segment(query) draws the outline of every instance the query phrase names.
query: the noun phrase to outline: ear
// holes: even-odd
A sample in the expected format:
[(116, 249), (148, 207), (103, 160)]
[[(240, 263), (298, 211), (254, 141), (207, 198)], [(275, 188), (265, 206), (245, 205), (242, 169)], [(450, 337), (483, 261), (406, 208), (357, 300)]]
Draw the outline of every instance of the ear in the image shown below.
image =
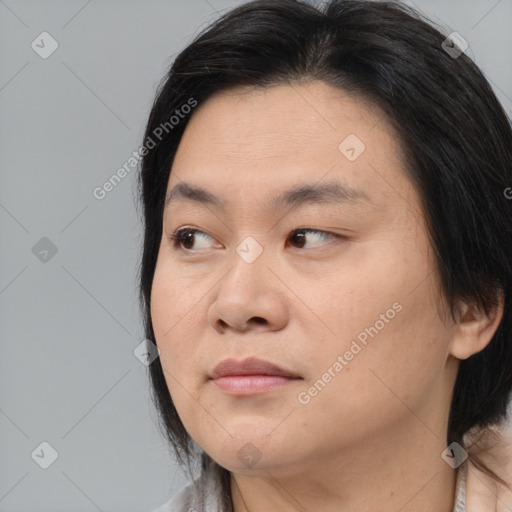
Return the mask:
[(497, 296), (498, 301), (498, 305), (491, 305), (488, 311), (484, 311), (475, 304), (460, 303), (456, 316), (456, 323), (450, 349), (450, 354), (459, 359), (464, 360), (481, 351), (489, 344), (499, 325), (503, 316), (504, 306), (504, 296), (502, 291)]

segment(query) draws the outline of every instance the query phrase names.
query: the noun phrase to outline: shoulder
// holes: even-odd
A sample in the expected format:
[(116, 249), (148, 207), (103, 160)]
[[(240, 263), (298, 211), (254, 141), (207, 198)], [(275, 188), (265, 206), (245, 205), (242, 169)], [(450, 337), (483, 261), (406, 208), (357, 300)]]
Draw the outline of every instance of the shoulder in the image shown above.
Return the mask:
[(189, 484), (184, 488), (175, 496), (152, 512), (188, 512), (191, 508), (193, 511), (194, 493), (194, 484)]
[(157, 509), (151, 512), (221, 512), (220, 497), (219, 493), (220, 487), (214, 477), (209, 473), (202, 473), (194, 482), (187, 485), (179, 493)]

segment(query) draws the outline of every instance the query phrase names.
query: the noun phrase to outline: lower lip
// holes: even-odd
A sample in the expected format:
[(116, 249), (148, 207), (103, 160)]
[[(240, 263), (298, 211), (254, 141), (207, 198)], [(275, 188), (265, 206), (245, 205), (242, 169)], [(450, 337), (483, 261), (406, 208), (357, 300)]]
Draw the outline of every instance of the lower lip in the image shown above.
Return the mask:
[(260, 375), (251, 375), (249, 376), (228, 376), (214, 379), (213, 382), (221, 389), (229, 394), (246, 395), (268, 391), (297, 381), (302, 379), (293, 379), (280, 376)]

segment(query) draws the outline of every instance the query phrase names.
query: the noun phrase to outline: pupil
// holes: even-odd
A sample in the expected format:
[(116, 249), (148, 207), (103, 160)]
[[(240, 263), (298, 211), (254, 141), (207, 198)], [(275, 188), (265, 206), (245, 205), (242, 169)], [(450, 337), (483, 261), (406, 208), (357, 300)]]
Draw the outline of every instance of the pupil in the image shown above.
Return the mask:
[[(193, 233), (189, 231), (186, 231), (182, 236), (182, 243), (185, 244), (190, 243), (192, 246), (193, 244)], [(187, 247), (185, 248), (190, 248), (188, 247)]]
[(304, 232), (302, 231), (296, 231), (294, 235), (291, 237), (297, 239), (297, 237), (299, 238), (298, 243), (298, 244), (301, 248), (304, 244), (305, 239)]

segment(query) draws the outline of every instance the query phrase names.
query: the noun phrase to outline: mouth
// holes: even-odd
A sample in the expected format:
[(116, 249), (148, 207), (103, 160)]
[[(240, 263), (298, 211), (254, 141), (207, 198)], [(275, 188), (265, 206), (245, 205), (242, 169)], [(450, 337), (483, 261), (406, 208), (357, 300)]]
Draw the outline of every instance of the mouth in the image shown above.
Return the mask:
[(264, 392), (297, 382), (303, 378), (291, 371), (280, 367), (268, 361), (263, 360), (252, 357), (240, 361), (233, 359), (227, 359), (218, 364), (211, 373), (210, 378), (216, 386), (226, 393), (236, 395), (246, 395)]

